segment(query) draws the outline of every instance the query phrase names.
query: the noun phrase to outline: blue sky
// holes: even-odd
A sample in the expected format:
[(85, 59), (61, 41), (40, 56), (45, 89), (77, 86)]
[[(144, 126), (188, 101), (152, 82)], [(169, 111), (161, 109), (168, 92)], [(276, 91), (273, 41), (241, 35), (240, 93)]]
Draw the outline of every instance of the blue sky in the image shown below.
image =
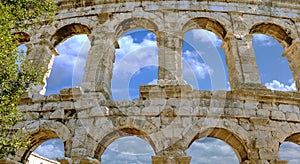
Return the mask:
[[(134, 30), (125, 34), (118, 40), (120, 47), (115, 54), (116, 58), (114, 66), (112, 83), (112, 99), (117, 100), (122, 100), (124, 99), (131, 100), (139, 97), (139, 86), (146, 84), (156, 84), (158, 75), (157, 71), (158, 59), (158, 49), (156, 45), (156, 38), (154, 34), (148, 31), (139, 29), (141, 30)], [(182, 65), (183, 79), (197, 89), (202, 90), (230, 90), (224, 52), (220, 47), (222, 42), (217, 36), (210, 32), (203, 30), (192, 30), (185, 33), (182, 51)], [(47, 81), (46, 95), (59, 93), (60, 89), (80, 85), (83, 77), (86, 58), (90, 47), (90, 43), (86, 35), (77, 35), (67, 40), (56, 48), (60, 55), (55, 58), (52, 70), (50, 76)], [(255, 34), (253, 40), (253, 45), (255, 52), (260, 75), (262, 83), (270, 89), (276, 90), (291, 91), (296, 90), (294, 81), (286, 59), (282, 57), (283, 50), (280, 44), (271, 37)], [(151, 147), (144, 141), (136, 137), (125, 137), (117, 140), (110, 145), (102, 156), (104, 163), (117, 164), (119, 159), (124, 163), (151, 163), (151, 157), (154, 153)], [(212, 159), (221, 163), (230, 163), (237, 160), (233, 151), (225, 142), (212, 138), (206, 138), (195, 141), (187, 152), (187, 153), (193, 157), (192, 163), (211, 163)], [(35, 150), (35, 153), (53, 159), (64, 156), (62, 143), (59, 139), (55, 139), (45, 142)], [(280, 157), (283, 159), (289, 159), (291, 163), (300, 163), (300, 146), (288, 142), (281, 145)]]

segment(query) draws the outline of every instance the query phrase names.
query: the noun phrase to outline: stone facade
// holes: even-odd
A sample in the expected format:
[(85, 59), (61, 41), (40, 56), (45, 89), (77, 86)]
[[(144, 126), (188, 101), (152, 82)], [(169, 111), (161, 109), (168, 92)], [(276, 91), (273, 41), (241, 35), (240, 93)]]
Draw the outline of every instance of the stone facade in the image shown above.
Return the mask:
[[(78, 34), (87, 34), (91, 42), (91, 47), (86, 63), (84, 79), (81, 86), (63, 90), (57, 95), (44, 96), (40, 94), (43, 90), (43, 86), (36, 86), (23, 96), (18, 107), (20, 111), (26, 113), (26, 118), (15, 128), (24, 127), (31, 135), (31, 146), (26, 150), (19, 150), (17, 155), (13, 159), (20, 162), (26, 161), (31, 152), (44, 141), (54, 138), (60, 138), (64, 142), (66, 158), (60, 160), (61, 163), (101, 163), (101, 156), (107, 146), (115, 140), (123, 136), (137, 136), (148, 142), (157, 154), (151, 158), (154, 164), (176, 163), (181, 164), (188, 164), (191, 158), (186, 155), (186, 151), (194, 140), (204, 137), (214, 137), (222, 140), (231, 146), (242, 164), (264, 164), (287, 163), (286, 161), (280, 161), (278, 153), (280, 142), (289, 141), (300, 144), (300, 92), (300, 22), (300, 4), (298, 0), (250, 0), (169, 1), (101, 0), (80, 0), (76, 1), (62, 0), (55, 0), (60, 9), (56, 16), (56, 20), (49, 25), (42, 25), (38, 27), (33, 27), (24, 33), (31, 38), (26, 44), (29, 49), (28, 60), (32, 60), (34, 64), (47, 63), (46, 69), (51, 68), (53, 58), (58, 54), (55, 50), (55, 46), (71, 36)], [(115, 51), (119, 46), (117, 41), (122, 34), (137, 28), (143, 28), (151, 31), (156, 34), (159, 51), (158, 85), (140, 86), (140, 99), (131, 101), (112, 101), (110, 90)], [(182, 79), (181, 50), (184, 32), (197, 28), (212, 31), (222, 39), (227, 63), (231, 91), (199, 91), (194, 89)], [(266, 34), (278, 40), (282, 45), (285, 51), (284, 56), (288, 59), (298, 91), (294, 92), (269, 91), (261, 84), (252, 43), (252, 35), (257, 33)]]

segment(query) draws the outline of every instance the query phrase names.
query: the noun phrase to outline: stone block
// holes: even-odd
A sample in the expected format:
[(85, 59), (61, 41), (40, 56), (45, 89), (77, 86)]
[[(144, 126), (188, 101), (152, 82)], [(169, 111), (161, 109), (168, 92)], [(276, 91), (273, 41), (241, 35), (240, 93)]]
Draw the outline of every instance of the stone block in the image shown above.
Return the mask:
[(287, 122), (288, 121), (300, 122), (300, 119), (298, 119), (297, 113), (287, 112), (285, 114)]
[(264, 109), (257, 109), (257, 115), (258, 117), (262, 117), (269, 118), (270, 116), (270, 110)]
[(64, 119), (64, 110), (62, 109), (57, 109), (59, 110), (56, 110), (50, 115), (50, 119), (57, 120)]
[(300, 113), (299, 108), (299, 107), (295, 105), (281, 104), (279, 106), (279, 110), (283, 112), (287, 112)]
[(271, 110), (271, 119), (278, 120), (285, 120), (286, 118), (285, 119), (285, 114), (283, 112), (279, 111), (277, 111), (273, 110), (272, 112)]

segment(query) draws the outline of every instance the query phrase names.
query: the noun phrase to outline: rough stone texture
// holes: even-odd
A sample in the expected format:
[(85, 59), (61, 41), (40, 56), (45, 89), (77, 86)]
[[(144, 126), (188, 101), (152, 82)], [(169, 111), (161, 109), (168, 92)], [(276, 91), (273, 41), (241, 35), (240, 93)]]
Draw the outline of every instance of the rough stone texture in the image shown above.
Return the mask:
[[(194, 140), (204, 137), (214, 137), (222, 140), (232, 147), (242, 164), (260, 164), (287, 163), (279, 160), (278, 150), (281, 142), (288, 141), (300, 144), (300, 92), (285, 92), (268, 90), (261, 84), (252, 44), (252, 34), (259, 33), (270, 35), (279, 41), (285, 50), (284, 56), (288, 58), (298, 90), (300, 89), (300, 4), (298, 0), (254, 0), (250, 1), (246, 0), (173, 1), (97, 0), (55, 0), (60, 9), (56, 16), (56, 20), (47, 26), (31, 27), (29, 31), (21, 33), (31, 38), (23, 40), (29, 48), (28, 60), (38, 65), (44, 62), (46, 70), (51, 67), (54, 55), (58, 55), (54, 47), (66, 39), (77, 34), (87, 34), (91, 42), (91, 48), (88, 55), (83, 83), (78, 87), (61, 90), (60, 94), (45, 96), (39, 94), (43, 87), (35, 86), (23, 95), (18, 107), (20, 111), (26, 113), (25, 120), (14, 128), (25, 127), (31, 135), (32, 146), (25, 150), (19, 150), (17, 155), (13, 159), (19, 162), (25, 162), (29, 154), (44, 141), (54, 138), (61, 138), (64, 143), (66, 158), (59, 160), (63, 163), (101, 163), (101, 156), (107, 146), (119, 137), (135, 135), (147, 141), (152, 147), (156, 154), (152, 159), (154, 164), (171, 163), (186, 164), (190, 162), (190, 157), (186, 157), (186, 151)], [(123, 33), (137, 28), (143, 28), (154, 32), (157, 37), (159, 52), (159, 74), (158, 85), (148, 85), (140, 87), (140, 99), (131, 101), (114, 101), (110, 100), (111, 93), (110, 89), (114, 59), (115, 49), (119, 48), (117, 40)], [(182, 80), (181, 61), (181, 47), (184, 32), (197, 28), (204, 29), (214, 32), (223, 40), (223, 48), (225, 52), (231, 91), (199, 91), (194, 89)], [(48, 70), (45, 78), (50, 74)]]

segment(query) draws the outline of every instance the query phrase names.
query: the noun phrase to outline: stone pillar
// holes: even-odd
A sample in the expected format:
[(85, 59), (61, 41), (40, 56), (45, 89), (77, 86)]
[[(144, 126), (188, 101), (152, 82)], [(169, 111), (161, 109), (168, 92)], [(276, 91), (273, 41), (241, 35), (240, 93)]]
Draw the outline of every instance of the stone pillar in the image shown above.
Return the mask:
[(43, 83), (45, 84), (36, 85), (29, 88), (29, 93), (33, 94), (34, 95), (45, 94), (46, 88), (47, 83), (46, 82), (47, 79), (50, 75), (55, 56), (59, 55), (58, 54), (53, 46), (50, 42), (46, 40), (42, 40), (41, 42), (35, 43), (31, 45), (27, 45), (28, 49), (26, 60), (27, 60), (31, 61), (36, 68), (42, 67), (41, 68), (43, 69), (41, 70), (45, 72), (43, 79)]
[(293, 77), (296, 83), (296, 87), (298, 92), (300, 91), (300, 58), (300, 41), (297, 41), (295, 42), (284, 51), (286, 52), (282, 55), (284, 56), (288, 59), (291, 71), (292, 71)]
[(159, 31), (161, 32), (157, 32), (157, 43), (159, 50), (159, 54), (158, 83), (160, 84), (181, 84), (181, 83), (185, 84), (182, 79), (182, 50), (183, 32), (171, 32)]
[(224, 49), (226, 56), (226, 60), (228, 69), (229, 81), (232, 89), (249, 88), (259, 87), (260, 88), (265, 88), (265, 86), (261, 84), (261, 83), (256, 62), (256, 60), (253, 47), (252, 46), (252, 35), (247, 35), (239, 37), (235, 36), (234, 34), (228, 33), (224, 39), (222, 47)]
[(172, 157), (164, 156), (152, 156), (152, 164), (189, 164), (191, 159), (191, 157), (187, 156)]
[(85, 73), (81, 87), (87, 92), (102, 92), (107, 99), (109, 99), (111, 95), (110, 87), (112, 86), (110, 82), (112, 77), (113, 66), (115, 58), (115, 48), (117, 42), (115, 42), (114, 33), (109, 33), (102, 32), (98, 34), (91, 34), (89, 37), (91, 41), (91, 46), (86, 63)]
[(254, 143), (250, 145), (249, 149), (251, 153), (250, 156), (250, 163), (265, 164), (278, 164), (275, 162), (279, 161), (279, 142), (274, 138), (277, 137), (272, 134), (272, 130), (273, 129), (269, 128), (271, 123), (269, 119), (270, 118), (255, 117), (251, 117), (250, 119), (251, 125), (254, 129), (251, 129), (250, 138), (251, 139), (250, 143)]

